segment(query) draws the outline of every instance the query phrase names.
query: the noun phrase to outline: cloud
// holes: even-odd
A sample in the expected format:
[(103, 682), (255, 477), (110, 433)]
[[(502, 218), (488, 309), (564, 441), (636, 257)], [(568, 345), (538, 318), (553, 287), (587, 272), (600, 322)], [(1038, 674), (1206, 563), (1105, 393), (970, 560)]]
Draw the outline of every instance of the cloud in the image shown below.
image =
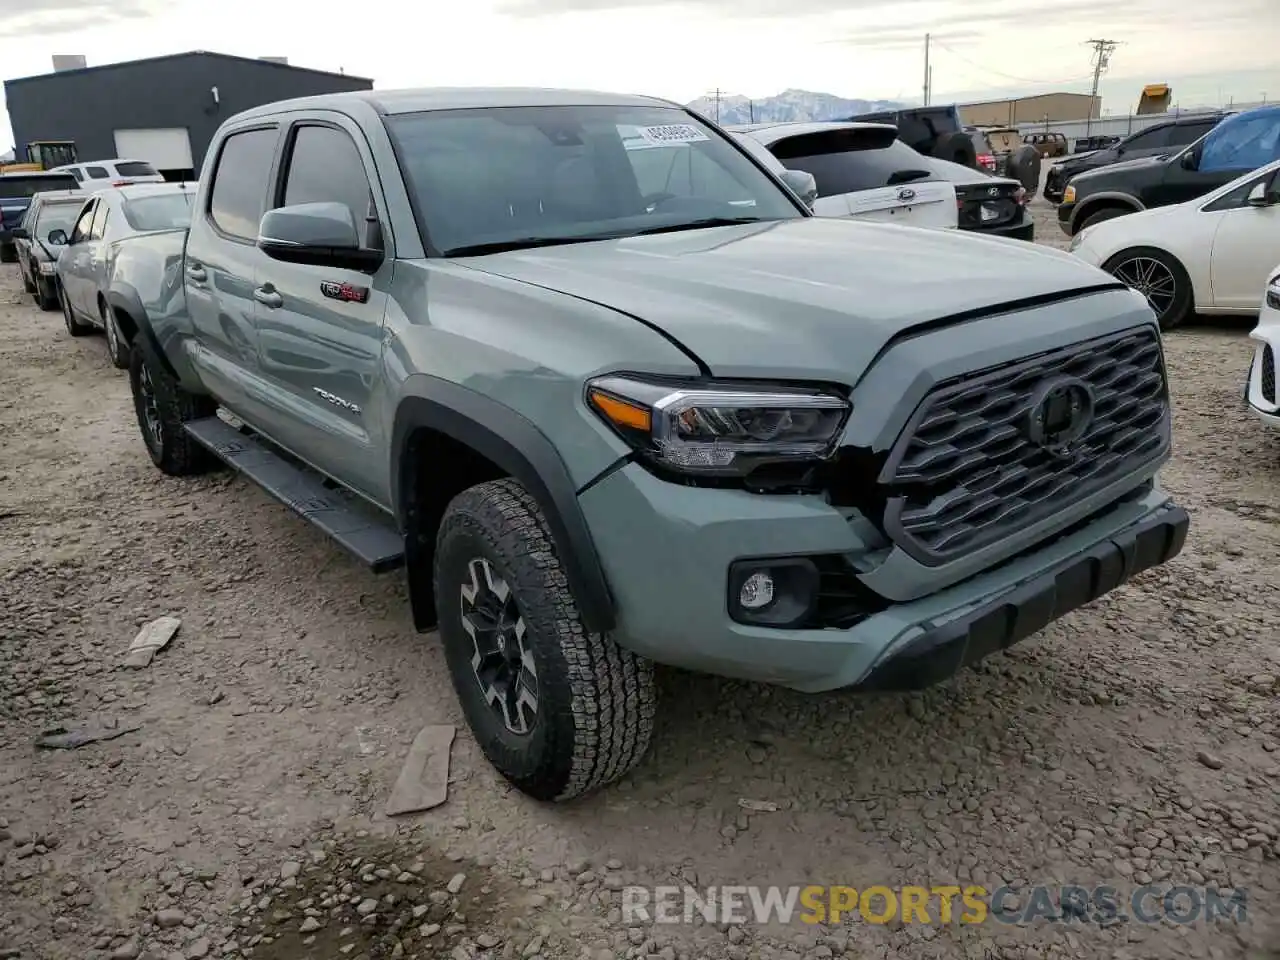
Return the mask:
[(120, 22), (151, 17), (163, 11), (164, 6), (161, 0), (40, 0), (39, 5), (21, 0), (0, 0), (0, 37), (29, 37), (61, 35), (114, 25)]

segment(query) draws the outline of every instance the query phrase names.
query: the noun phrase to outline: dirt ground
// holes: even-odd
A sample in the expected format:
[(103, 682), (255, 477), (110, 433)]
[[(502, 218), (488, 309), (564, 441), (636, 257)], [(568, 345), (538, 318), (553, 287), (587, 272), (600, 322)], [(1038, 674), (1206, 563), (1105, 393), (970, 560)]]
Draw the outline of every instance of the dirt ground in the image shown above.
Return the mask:
[[(0, 288), (0, 960), (132, 960), (543, 957), (796, 960), (800, 958), (1267, 958), (1280, 942), (1280, 438), (1247, 416), (1240, 399), (1249, 324), (1206, 322), (1166, 338), (1176, 405), (1176, 455), (1163, 480), (1194, 518), (1183, 555), (949, 684), (916, 696), (804, 695), (673, 672), (661, 674), (663, 705), (651, 757), (621, 785), (574, 805), (553, 808), (528, 801), (497, 781), (464, 729), (435, 639), (413, 634), (401, 578), (371, 576), (308, 526), (232, 473), (180, 481), (151, 467), (133, 421), (126, 378), (110, 366), (101, 337), (69, 338), (58, 314), (38, 311), (6, 265)], [(1036, 883), (1246, 889), (1246, 922), (887, 924), (802, 925), (623, 924), (617, 906), (623, 884), (1009, 885), (1028, 903)], [(426, 723), (458, 723), (449, 802), (431, 813), (389, 821), (381, 811), (415, 733)], [(164, 614), (182, 618), (179, 635), (145, 670), (120, 668), (137, 626)], [(76, 749), (36, 749), (36, 738), (54, 729), (107, 728), (119, 737)], [(772, 801), (777, 812), (748, 812), (738, 800)], [(1064, 245), (1043, 207), (1041, 236)]]

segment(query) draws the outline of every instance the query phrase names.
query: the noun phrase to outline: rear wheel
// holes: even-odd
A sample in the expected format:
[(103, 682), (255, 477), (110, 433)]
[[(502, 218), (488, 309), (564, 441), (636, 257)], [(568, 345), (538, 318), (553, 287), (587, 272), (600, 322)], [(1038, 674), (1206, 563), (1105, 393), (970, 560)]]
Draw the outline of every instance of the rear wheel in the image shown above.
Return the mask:
[(217, 464), (216, 458), (184, 431), (184, 423), (214, 415), (217, 407), (211, 398), (195, 395), (185, 390), (168, 372), (159, 358), (140, 344), (131, 353), (129, 372), (130, 382), (138, 425), (153, 463), (167, 474), (179, 476), (203, 473)]
[(1131, 288), (1143, 294), (1154, 313), (1162, 330), (1170, 330), (1182, 324), (1192, 312), (1194, 299), (1189, 277), (1178, 260), (1163, 251), (1152, 248), (1134, 248), (1119, 253), (1103, 264), (1103, 268)]
[(643, 758), (651, 738), (655, 711), (653, 664), (619, 647), (610, 637), (586, 631), (539, 505), (519, 482), (505, 479), (477, 485), (456, 496), (449, 506), (437, 535), (434, 583), (440, 633), (455, 690), (472, 731), (490, 763), (519, 790), (538, 800), (562, 802), (622, 777)]

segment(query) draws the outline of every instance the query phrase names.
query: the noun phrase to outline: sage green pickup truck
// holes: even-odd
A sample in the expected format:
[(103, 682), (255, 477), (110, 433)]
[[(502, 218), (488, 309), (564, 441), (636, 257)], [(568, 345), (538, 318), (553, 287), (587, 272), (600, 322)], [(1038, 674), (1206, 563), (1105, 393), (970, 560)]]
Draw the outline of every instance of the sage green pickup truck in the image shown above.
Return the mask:
[(813, 692), (842, 688), (901, 689), (927, 685), (1014, 643), (1181, 551), (1189, 520), (1155, 482), (1171, 450), (1170, 406), (1160, 333), (1143, 298), (1069, 255), (1010, 240), (813, 216), (798, 194), (805, 179), (767, 170), (720, 128), (684, 108), (652, 98), (566, 91), (445, 89), (344, 94), (276, 103), (226, 120), (206, 156), (190, 228), (122, 242), (108, 302), (132, 346), (130, 375), (140, 431), (154, 464), (176, 477), (226, 463), (251, 478), (377, 572), (405, 569), (416, 629), (438, 632), (464, 716), (489, 761), (519, 789), (538, 799), (565, 800), (624, 776), (644, 756), (655, 723), (655, 662)]

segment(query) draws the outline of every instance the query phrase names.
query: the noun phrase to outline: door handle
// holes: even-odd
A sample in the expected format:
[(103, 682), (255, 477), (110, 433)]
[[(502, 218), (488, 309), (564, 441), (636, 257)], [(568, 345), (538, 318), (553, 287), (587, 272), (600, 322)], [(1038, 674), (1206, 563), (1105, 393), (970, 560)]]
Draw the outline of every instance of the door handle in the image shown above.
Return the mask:
[(283, 297), (270, 284), (257, 287), (253, 292), (254, 299), (258, 302), (270, 308), (277, 308), (282, 306), (284, 301)]
[(186, 268), (187, 275), (192, 281), (203, 282), (207, 280), (207, 275), (205, 269), (198, 264), (188, 264)]

